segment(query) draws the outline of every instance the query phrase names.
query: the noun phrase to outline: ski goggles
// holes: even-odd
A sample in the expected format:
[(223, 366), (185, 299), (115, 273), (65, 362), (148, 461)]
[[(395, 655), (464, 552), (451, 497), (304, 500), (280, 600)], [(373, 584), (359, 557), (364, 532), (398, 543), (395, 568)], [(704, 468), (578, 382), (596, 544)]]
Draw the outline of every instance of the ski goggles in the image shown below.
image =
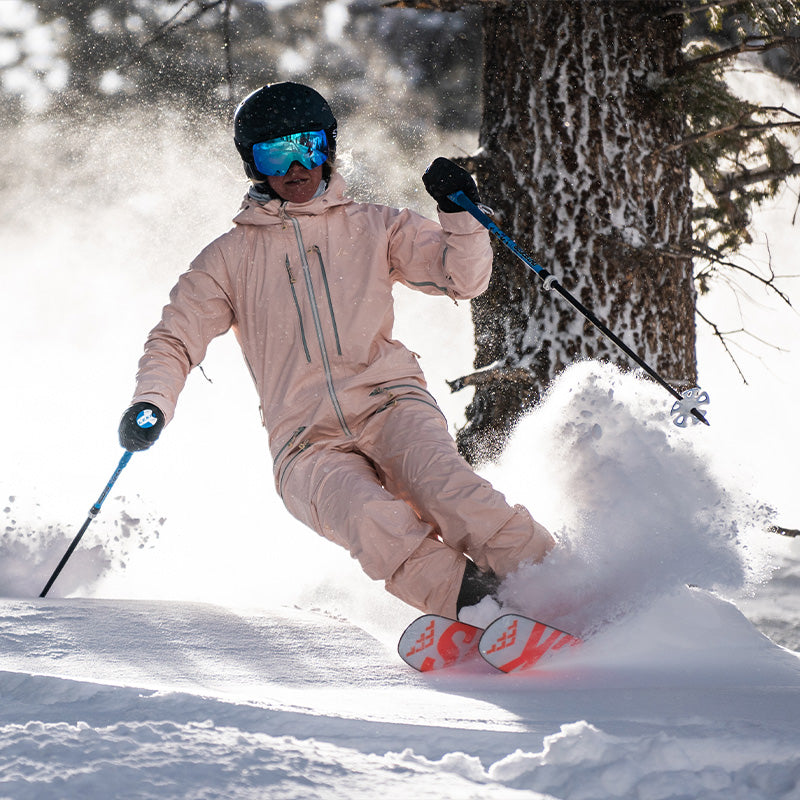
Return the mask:
[(296, 161), (309, 170), (324, 163), (327, 159), (329, 152), (327, 138), (324, 130), (297, 133), (254, 144), (252, 150), (254, 161), (256, 168), (261, 174), (271, 176), (282, 176), (287, 173), (292, 163)]

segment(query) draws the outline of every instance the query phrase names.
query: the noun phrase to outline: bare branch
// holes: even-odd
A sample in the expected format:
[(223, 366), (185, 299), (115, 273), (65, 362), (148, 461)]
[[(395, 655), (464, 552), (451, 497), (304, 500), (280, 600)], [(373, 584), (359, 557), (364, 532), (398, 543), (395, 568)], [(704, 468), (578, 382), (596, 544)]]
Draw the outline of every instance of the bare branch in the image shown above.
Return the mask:
[(473, 386), (477, 388), (482, 388), (501, 381), (520, 382), (533, 384), (531, 373), (526, 369), (518, 367), (513, 368), (505, 367), (490, 367), (447, 382), (451, 392), (455, 393), (468, 386)]
[[(778, 296), (788, 307), (794, 310), (790, 297), (776, 285), (777, 276), (772, 265), (772, 255), (768, 239), (766, 245), (769, 258), (768, 262), (770, 276), (766, 278), (741, 264), (723, 259), (722, 254), (707, 245), (700, 243), (695, 243), (695, 255), (704, 259), (708, 262), (708, 266), (696, 274), (696, 279), (701, 282), (707, 280), (717, 272), (717, 267), (726, 267), (725, 280), (729, 282), (734, 293), (744, 292), (744, 288), (737, 283), (730, 277), (730, 273), (740, 273), (762, 285), (765, 289), (770, 290)], [(776, 350), (781, 350), (781, 348), (746, 331), (722, 332), (715, 328), (715, 332), (721, 340), (733, 333), (740, 333), (744, 332), (749, 336)], [(780, 275), (781, 279), (800, 277), (796, 275)], [(704, 318), (705, 322), (711, 323)]]
[[(744, 289), (730, 277), (730, 273), (738, 272), (759, 283), (779, 296), (788, 307), (794, 308), (788, 295), (775, 284), (777, 276), (772, 266), (772, 255), (767, 241), (767, 248), (769, 256), (769, 278), (765, 277), (739, 263), (725, 260), (720, 253), (709, 246), (701, 243), (695, 243), (695, 254), (709, 262), (709, 266), (697, 274), (697, 279), (701, 281), (717, 273), (717, 267), (727, 267), (727, 272), (720, 274), (737, 297)], [(712, 329), (714, 335), (719, 341), (745, 384), (748, 382), (728, 343), (734, 335), (743, 334), (764, 345), (780, 352), (786, 352), (783, 348), (757, 336), (744, 328), (733, 330), (723, 331), (696, 307), (696, 315)], [(800, 276), (783, 276), (783, 278)]]
[(228, 87), (228, 102), (232, 101), (234, 93), (233, 78), (233, 65), (231, 39), (230, 18), (233, 0), (225, 0), (223, 11), (223, 49), (225, 53), (226, 65), (226, 75)]
[(480, 153), (476, 154), (454, 157), (452, 160), (464, 169), (474, 175), (486, 174), (490, 166), (490, 159)]
[(780, 106), (763, 106), (759, 107), (759, 111), (764, 111), (772, 113), (784, 113), (797, 119), (800, 120), (800, 114), (794, 112), (782, 105)]
[(726, 353), (729, 357), (740, 376), (744, 384), (748, 386), (748, 382), (737, 361), (733, 355), (728, 345), (726, 337), (734, 333), (742, 333), (743, 329), (735, 331), (722, 332), (716, 324), (709, 319), (698, 309), (696, 309), (697, 316), (711, 328), (715, 337), (717, 337)]
[(462, 10), (466, 6), (485, 6), (489, 5), (502, 6), (508, 6), (511, 0), (391, 0), (382, 4), (382, 8), (411, 8), (419, 10), (433, 10), (449, 12), (454, 12)]
[(788, 352), (784, 349), (761, 338), (756, 336), (744, 328), (726, 331), (720, 330), (718, 326), (696, 309), (696, 313), (701, 320), (711, 327), (715, 335), (720, 341), (723, 347), (739, 373), (744, 384), (748, 385), (748, 382), (731, 351), (728, 345), (728, 338), (741, 333), (748, 336), (758, 342), (779, 352)]
[[(170, 33), (195, 21), (208, 12), (221, 5), (230, 1), (228, 0), (185, 0), (175, 13), (158, 28), (151, 37), (144, 42), (118, 64), (118, 68), (122, 68), (132, 63), (133, 59), (156, 42), (162, 39)], [(198, 7), (192, 14), (180, 22), (175, 22), (182, 12), (196, 2)]]
[[(732, 270), (740, 272), (774, 292), (788, 307), (793, 308), (792, 302), (788, 295), (776, 286), (774, 281), (777, 277), (770, 266), (770, 278), (764, 278), (756, 272), (734, 262), (728, 262), (723, 265)], [(784, 277), (793, 277), (791, 276), (781, 276)]]
[(785, 536), (790, 537), (796, 537), (800, 536), (800, 530), (787, 528), (780, 526), (774, 525), (767, 528), (768, 532), (775, 533)]

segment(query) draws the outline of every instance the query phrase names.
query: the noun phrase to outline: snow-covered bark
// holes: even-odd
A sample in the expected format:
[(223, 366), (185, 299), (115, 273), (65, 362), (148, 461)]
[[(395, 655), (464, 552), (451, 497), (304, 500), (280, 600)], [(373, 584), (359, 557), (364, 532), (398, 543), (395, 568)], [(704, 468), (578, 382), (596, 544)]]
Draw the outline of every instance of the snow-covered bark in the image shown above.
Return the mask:
[[(538, 1), (488, 8), (485, 13), (484, 115), (480, 136), (481, 149), (474, 162), (483, 198), (497, 211), (496, 221), (663, 376), (678, 386), (694, 383), (696, 376), (694, 312), (695, 302), (691, 259), (679, 252), (691, 236), (689, 172), (682, 149), (667, 151), (663, 147), (680, 139), (685, 127), (682, 111), (659, 101), (659, 88), (680, 57), (681, 16), (662, 14), (675, 2), (571, 3)], [(629, 367), (626, 357), (560, 298), (544, 292), (540, 280), (497, 243), (494, 276), (489, 291), (473, 303), (478, 372), (464, 381), (477, 387), (459, 443), (466, 456), (475, 462), (497, 454), (510, 427), (564, 366), (582, 357), (608, 359)]]

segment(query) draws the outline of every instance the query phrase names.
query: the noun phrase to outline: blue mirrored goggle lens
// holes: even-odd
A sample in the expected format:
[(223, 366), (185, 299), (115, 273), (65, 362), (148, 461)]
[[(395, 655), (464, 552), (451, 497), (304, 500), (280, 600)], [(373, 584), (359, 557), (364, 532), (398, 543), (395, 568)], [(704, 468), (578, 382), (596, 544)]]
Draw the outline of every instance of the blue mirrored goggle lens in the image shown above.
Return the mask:
[(324, 163), (328, 157), (328, 147), (327, 138), (324, 130), (293, 134), (260, 143), (254, 144), (252, 150), (256, 168), (262, 175), (281, 176), (287, 173), (292, 163), (296, 161), (309, 170)]

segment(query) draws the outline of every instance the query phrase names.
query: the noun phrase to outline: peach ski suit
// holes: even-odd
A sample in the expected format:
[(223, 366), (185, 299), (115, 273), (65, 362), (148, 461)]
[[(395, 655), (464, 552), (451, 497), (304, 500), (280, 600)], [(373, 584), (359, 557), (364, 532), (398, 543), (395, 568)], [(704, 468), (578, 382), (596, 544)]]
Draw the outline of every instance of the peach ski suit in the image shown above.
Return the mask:
[(421, 610), (454, 616), (467, 555), (481, 568), (504, 576), (524, 560), (542, 560), (554, 540), (521, 506), (513, 507), (460, 457), (413, 354), (392, 337), (394, 280), (433, 295), (470, 299), (484, 291), (490, 278), (492, 255), (487, 233), (466, 213), (440, 214), (441, 225), (408, 210), (355, 202), (346, 196), (344, 180), (335, 172), (325, 192), (305, 203), (261, 202), (246, 196), (232, 229), (207, 246), (178, 280), (158, 325), (150, 332), (139, 366), (134, 402), (147, 401), (159, 406), (169, 422), (189, 371), (203, 360), (209, 341), (233, 327), (259, 394), (263, 421), (268, 430), (277, 490), (290, 513), (320, 534), (347, 549), (372, 579), (385, 581), (387, 590)]

